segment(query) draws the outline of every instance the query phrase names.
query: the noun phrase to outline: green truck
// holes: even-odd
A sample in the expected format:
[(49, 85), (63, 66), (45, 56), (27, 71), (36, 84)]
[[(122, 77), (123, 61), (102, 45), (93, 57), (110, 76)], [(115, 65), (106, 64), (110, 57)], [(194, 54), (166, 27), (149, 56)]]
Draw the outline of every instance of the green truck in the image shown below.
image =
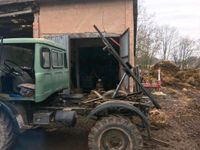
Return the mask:
[[(118, 90), (119, 96), (109, 97), (109, 95), (114, 93), (112, 91), (102, 92), (92, 91), (97, 97), (89, 100), (80, 94), (78, 95), (71, 95), (69, 91), (70, 87), (69, 75), (70, 73), (68, 57), (65, 49), (61, 46), (51, 41), (43, 39), (23, 38), (17, 38), (13, 39), (2, 39), (0, 49), (0, 119), (0, 150), (8, 150), (12, 145), (17, 135), (29, 129), (40, 127), (46, 128), (55, 127), (74, 127), (80, 116), (86, 120), (93, 121), (92, 125), (88, 126), (89, 130), (88, 141), (89, 150), (137, 150), (142, 149), (143, 143), (142, 137), (140, 131), (145, 131), (150, 138), (149, 124), (147, 115), (150, 107), (146, 101), (138, 100), (141, 94), (127, 94)], [(139, 118), (139, 120), (133, 118)]]

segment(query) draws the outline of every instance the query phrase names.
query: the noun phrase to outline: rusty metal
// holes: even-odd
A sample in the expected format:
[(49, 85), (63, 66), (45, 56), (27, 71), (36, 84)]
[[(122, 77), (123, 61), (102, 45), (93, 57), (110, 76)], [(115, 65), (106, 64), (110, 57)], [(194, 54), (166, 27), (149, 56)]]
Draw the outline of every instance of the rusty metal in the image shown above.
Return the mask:
[(125, 72), (122, 78), (117, 87), (112, 96), (112, 98), (115, 98), (116, 97), (119, 90), (123, 82), (127, 75)]

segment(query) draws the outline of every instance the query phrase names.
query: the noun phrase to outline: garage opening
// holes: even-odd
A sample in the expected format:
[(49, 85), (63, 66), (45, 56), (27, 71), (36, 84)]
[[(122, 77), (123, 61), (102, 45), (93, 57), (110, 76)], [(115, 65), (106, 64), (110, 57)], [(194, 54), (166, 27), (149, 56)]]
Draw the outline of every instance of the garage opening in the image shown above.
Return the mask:
[[(66, 52), (68, 55), (68, 61), (70, 72), (70, 88), (68, 92), (89, 92), (94, 89), (95, 89), (99, 79), (101, 83), (105, 91), (106, 90), (115, 89), (120, 80), (124, 73), (118, 62), (117, 62), (113, 56), (108, 54), (109, 53), (102, 50), (105, 46), (101, 39), (99, 37), (97, 33), (81, 33), (79, 34), (47, 34), (42, 36), (45, 38), (51, 40), (62, 45), (66, 48)], [(110, 34), (113, 36), (106, 36), (113, 38), (108, 38), (117, 52), (121, 57), (124, 62), (129, 61), (129, 30), (127, 29), (122, 35), (116, 34)], [(129, 81), (128, 77), (126, 77), (123, 84), (123, 89), (128, 90), (129, 86)]]
[[(102, 43), (101, 39), (97, 38), (84, 38), (86, 39), (80, 38), (82, 39), (71, 39), (70, 41), (71, 57), (71, 83), (72, 89), (78, 89), (84, 92), (89, 92), (94, 89), (95, 89), (97, 84), (100, 80), (104, 89), (107, 90), (116, 88), (117, 85), (119, 81), (119, 65), (112, 55), (109, 55), (107, 52), (103, 51), (104, 44)], [(118, 45), (113, 45), (116, 49), (118, 53), (120, 49)], [(119, 38), (115, 38), (116, 41), (119, 41)]]

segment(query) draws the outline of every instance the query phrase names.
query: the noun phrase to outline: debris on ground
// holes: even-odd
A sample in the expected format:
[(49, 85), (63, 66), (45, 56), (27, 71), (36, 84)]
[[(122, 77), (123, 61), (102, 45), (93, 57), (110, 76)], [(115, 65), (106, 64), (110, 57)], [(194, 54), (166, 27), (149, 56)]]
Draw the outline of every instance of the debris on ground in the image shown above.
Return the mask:
[(158, 124), (156, 124), (158, 119), (158, 123), (161, 119), (162, 122), (162, 118), (159, 111), (157, 110), (152, 110), (152, 112), (150, 116), (150, 120), (155, 127), (152, 130), (152, 136), (162, 141), (166, 141), (169, 145), (169, 147), (167, 147), (157, 144), (154, 143), (156, 142), (145, 142), (146, 145), (145, 150), (186, 150), (186, 149), (191, 150), (199, 150), (200, 148), (200, 127), (199, 129), (200, 121), (200, 90), (199, 90), (195, 88), (187, 88), (187, 91), (175, 87), (171, 87), (167, 86), (169, 87), (164, 87), (160, 90), (167, 94), (167, 96), (158, 96), (159, 101), (162, 107), (162, 112), (166, 113), (167, 117), (166, 121), (167, 125), (165, 126), (161, 126)]
[(170, 61), (163, 61), (159, 62), (151, 67), (150, 71), (148, 70), (143, 70), (141, 75), (143, 80), (146, 81), (152, 82), (156, 82), (157, 80), (158, 73), (158, 69), (162, 70), (161, 71), (161, 78), (162, 86), (172, 86), (180, 88), (187, 88), (196, 87), (200, 87), (200, 69), (196, 69), (180, 70), (178, 66), (174, 63)]
[(152, 109), (154, 110), (150, 110), (149, 113), (149, 119), (152, 125), (156, 125), (160, 127), (163, 126), (167, 125), (167, 118), (168, 118), (166, 113), (162, 111), (157, 109)]
[(152, 93), (153, 95), (158, 96), (168, 96), (166, 94), (161, 91), (156, 91)]
[(160, 69), (161, 71), (161, 77), (162, 85), (165, 86), (169, 86), (174, 85), (179, 82), (180, 82), (179, 79), (174, 76), (176, 74), (180, 71), (179, 67), (175, 64), (173, 62), (167, 61), (162, 61), (156, 64), (152, 67), (153, 76), (157, 76), (156, 73), (157, 75), (157, 70)]
[(193, 86), (200, 87), (200, 69), (191, 70), (190, 68), (190, 70), (186, 70), (177, 72), (178, 73), (174, 76), (180, 80), (180, 81), (185, 82)]
[(179, 71), (180, 71), (179, 67), (174, 63), (170, 61), (162, 61), (158, 63), (153, 66), (153, 70), (156, 70), (161, 69), (163, 74), (169, 75), (173, 76), (175, 74)]
[[(159, 101), (162, 107), (162, 112), (159, 112), (159, 110), (154, 110), (150, 111), (150, 121), (153, 126), (152, 132), (152, 136), (163, 141), (166, 141), (171, 146), (167, 147), (153, 143), (155, 142), (146, 143), (146, 147), (145, 150), (186, 150), (184, 149), (193, 150), (200, 150), (200, 110), (200, 69), (180, 70), (178, 66), (172, 62), (168, 61), (161, 61), (153, 66), (148, 70), (143, 71), (142, 78), (146, 80), (156, 80), (159, 68), (161, 71), (161, 77), (162, 87), (160, 91), (153, 92), (153, 94)], [(165, 126), (161, 126), (163, 122)]]

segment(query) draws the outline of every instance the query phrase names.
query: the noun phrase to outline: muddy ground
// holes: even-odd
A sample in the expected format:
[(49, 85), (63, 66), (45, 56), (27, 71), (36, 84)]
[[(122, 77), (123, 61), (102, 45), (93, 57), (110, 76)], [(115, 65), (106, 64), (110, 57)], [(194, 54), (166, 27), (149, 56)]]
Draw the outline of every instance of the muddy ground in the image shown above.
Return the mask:
[[(152, 135), (158, 139), (165, 141), (169, 147), (158, 144), (154, 142), (149, 142), (145, 141), (144, 150), (200, 150), (200, 90), (195, 88), (185, 89), (179, 89), (170, 87), (166, 87), (161, 89), (168, 96), (159, 96), (158, 98), (162, 106), (162, 110), (167, 113), (168, 118), (166, 124), (159, 126), (152, 130)], [(87, 134), (83, 130), (73, 129), (69, 129), (64, 132), (60, 131), (56, 131), (46, 132), (42, 129), (36, 129), (25, 133), (19, 137), (16, 144), (12, 150), (74, 150), (88, 150), (87, 145)]]
[(18, 138), (17, 142), (12, 150), (88, 150), (87, 143), (87, 134), (82, 130), (78, 130), (68, 129), (64, 131), (56, 131), (46, 132), (45, 130), (41, 129), (35, 129), (37, 130), (32, 130), (25, 133)]
[(200, 150), (200, 90), (194, 88), (188, 89), (182, 88), (184, 89), (177, 89), (169, 87), (167, 88), (163, 88), (162, 91), (168, 95), (166, 96), (160, 97), (159, 100), (161, 104), (163, 109), (162, 109), (168, 116), (167, 123), (163, 126), (158, 128), (160, 129), (156, 130), (152, 130), (152, 135), (157, 138), (168, 143), (170, 147), (165, 147), (151, 142), (145, 145), (147, 146), (146, 150), (152, 150), (150, 149), (159, 150)]

